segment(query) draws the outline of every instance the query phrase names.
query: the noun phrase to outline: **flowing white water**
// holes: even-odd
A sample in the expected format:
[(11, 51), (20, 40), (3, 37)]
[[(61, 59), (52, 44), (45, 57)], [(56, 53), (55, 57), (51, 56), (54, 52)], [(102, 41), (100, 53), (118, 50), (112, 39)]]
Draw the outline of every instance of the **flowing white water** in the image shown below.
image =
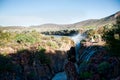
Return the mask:
[(87, 59), (84, 60), (89, 61), (91, 56), (95, 53), (95, 51), (91, 51), (85, 58)]
[(75, 42), (76, 46), (75, 45), (76, 53), (76, 59), (78, 62), (79, 57), (78, 59), (79, 56), (78, 55), (80, 47), (80, 41), (85, 38), (80, 34), (77, 35), (71, 37), (71, 39)]
[(89, 48), (86, 48), (83, 52), (80, 57), (80, 60), (85, 60), (86, 56), (88, 55), (91, 50), (92, 47), (87, 47)]
[(83, 52), (80, 57), (80, 60), (88, 62), (93, 55), (94, 55), (97, 50), (94, 46), (94, 49), (91, 45), (90, 47), (86, 48)]
[[(77, 34), (79, 35), (71, 36), (69, 37), (75, 42), (76, 46), (75, 45), (76, 53), (76, 59), (78, 62), (78, 56), (80, 45), (80, 41), (84, 38), (81, 34)], [(67, 80), (67, 76), (66, 76), (65, 72), (62, 72), (58, 73), (54, 76), (52, 80)], [(76, 66), (77, 68), (77, 64), (75, 64)]]
[(52, 80), (67, 80), (67, 76), (66, 76), (65, 72), (60, 72), (58, 73), (54, 76)]

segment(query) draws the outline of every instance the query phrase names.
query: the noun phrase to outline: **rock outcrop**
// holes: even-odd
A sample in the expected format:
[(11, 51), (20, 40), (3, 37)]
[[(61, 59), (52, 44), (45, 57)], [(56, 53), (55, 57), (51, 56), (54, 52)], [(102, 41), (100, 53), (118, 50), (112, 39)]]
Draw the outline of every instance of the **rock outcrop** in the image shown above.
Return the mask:
[(119, 70), (120, 64), (120, 59), (119, 57), (115, 57), (109, 56), (109, 54), (106, 49), (102, 46), (98, 45), (95, 45), (90, 42), (85, 42), (87, 43), (81, 44), (81, 47), (80, 47), (78, 55), (79, 55), (79, 60), (77, 61), (75, 57), (75, 48), (73, 47), (68, 51), (68, 55), (67, 60), (65, 64), (65, 70), (67, 78), (67, 80), (119, 80), (120, 78), (120, 68)]
[(68, 49), (73, 45), (67, 44), (70, 46), (66, 48), (63, 49), (66, 49), (66, 52), (65, 50), (61, 51), (63, 50), (55, 50), (51, 48), (46, 47), (46, 49), (42, 48), (39, 51), (38, 48), (39, 45), (33, 45), (33, 46), (29, 48), (24, 50), (19, 51), (18, 50), (15, 54), (13, 50), (12, 53), (8, 53), (4, 56), (5, 55), (0, 54), (0, 80), (51, 80), (51, 79), (55, 74), (59, 72), (64, 71), (64, 64), (67, 57), (67, 48)]
[(119, 61), (120, 59), (116, 57), (113, 57), (109, 56), (107, 50), (102, 46), (97, 45), (99, 46), (97, 46), (92, 44), (88, 46), (88, 45), (81, 44), (81, 47), (79, 51), (79, 61), (76, 63), (78, 63), (79, 71), (79, 76), (80, 74), (79, 78), (83, 80), (89, 79), (90, 80), (103, 80), (101, 79), (109, 80), (113, 79), (114, 80), (120, 80), (118, 79), (117, 79), (120, 75), (119, 76), (120, 72), (120, 69), (117, 67), (120, 67), (120, 63)]

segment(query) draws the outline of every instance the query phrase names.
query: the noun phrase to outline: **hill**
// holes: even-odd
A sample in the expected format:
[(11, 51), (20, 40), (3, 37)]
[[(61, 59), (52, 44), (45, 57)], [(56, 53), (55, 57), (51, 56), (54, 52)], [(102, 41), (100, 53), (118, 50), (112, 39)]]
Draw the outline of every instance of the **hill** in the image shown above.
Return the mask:
[[(27, 27), (23, 27), (21, 26), (19, 27), (18, 25), (18, 27), (14, 26), (9, 26), (5, 27), (5, 29), (13, 31), (28, 31), (35, 30), (40, 32), (51, 31), (56, 31), (70, 29), (68, 30), (72, 29), (70, 30), (83, 28), (88, 29), (90, 27), (91, 28), (95, 28), (103, 26), (109, 24), (113, 24), (117, 21), (116, 20), (115, 16), (119, 14), (120, 14), (120, 11), (116, 13), (111, 15), (104, 18), (98, 19), (91, 19), (79, 22), (72, 24), (48, 24), (38, 25)], [(14, 30), (12, 30), (13, 27)], [(23, 28), (19, 28), (21, 27), (22, 27)]]
[(57, 24), (45, 24), (38, 26), (30, 26), (33, 27), (45, 27), (43, 28), (51, 27), (56, 28), (56, 27), (61, 29), (61, 28), (65, 27), (63, 28), (74, 28), (74, 27), (78, 28), (88, 26), (93, 26), (98, 27), (103, 26), (109, 24), (114, 24), (116, 20), (115, 17), (117, 14), (120, 14), (120, 11), (112, 15), (108, 16), (104, 18), (98, 19), (91, 19), (79, 22), (72, 24), (61, 25)]

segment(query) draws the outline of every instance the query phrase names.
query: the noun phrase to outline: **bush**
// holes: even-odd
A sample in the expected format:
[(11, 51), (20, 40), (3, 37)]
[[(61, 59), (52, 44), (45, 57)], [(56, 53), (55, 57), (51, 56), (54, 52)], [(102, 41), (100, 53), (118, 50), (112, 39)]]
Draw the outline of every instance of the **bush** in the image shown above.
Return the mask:
[(114, 56), (118, 56), (116, 57), (120, 56), (120, 16), (118, 16), (117, 19), (117, 21), (115, 25), (113, 25), (112, 29), (104, 33), (103, 37), (106, 41), (108, 49), (110, 53), (110, 55)]
[(98, 71), (99, 73), (103, 73), (104, 71), (109, 69), (110, 65), (108, 62), (103, 62), (99, 64), (98, 67)]
[(90, 72), (86, 71), (81, 73), (80, 74), (80, 78), (86, 79), (91, 78), (93, 74)]
[(12, 34), (8, 32), (4, 32), (0, 31), (0, 46), (4, 46), (8, 43), (11, 43), (14, 37), (14, 35), (12, 35)]
[(26, 43), (27, 42), (32, 43), (36, 42), (36, 40), (32, 35), (28, 34), (17, 34), (15, 39), (17, 39), (15, 40), (19, 43)]
[(38, 47), (38, 51), (44, 53), (46, 50), (44, 47), (40, 46)]
[(92, 35), (93, 37), (96, 32), (95, 30), (91, 29), (87, 31), (86, 32), (87, 36), (89, 39)]
[(49, 41), (46, 43), (48, 47), (49, 46), (52, 48), (57, 48), (57, 44), (55, 42)]

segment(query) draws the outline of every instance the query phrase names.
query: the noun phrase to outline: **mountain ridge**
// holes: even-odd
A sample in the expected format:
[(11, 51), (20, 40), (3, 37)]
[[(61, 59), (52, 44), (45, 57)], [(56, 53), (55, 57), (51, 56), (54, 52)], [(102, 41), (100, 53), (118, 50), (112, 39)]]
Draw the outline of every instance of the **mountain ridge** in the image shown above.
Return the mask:
[(73, 27), (78, 28), (86, 26), (94, 26), (98, 27), (109, 24), (114, 24), (116, 20), (115, 17), (117, 14), (120, 14), (120, 11), (116, 12), (116, 13), (106, 17), (99, 19), (90, 19), (78, 22), (71, 24), (55, 24), (51, 23), (47, 24), (43, 24), (38, 26), (29, 26), (32, 27), (38, 27), (36, 28), (41, 27), (56, 27), (54, 26), (59, 27)]
[[(23, 28), (23, 30), (27, 28), (27, 30), (31, 29), (32, 31), (34, 29), (40, 32), (42, 31), (40, 30), (45, 31), (53, 31), (60, 30), (73, 29), (77, 29), (91, 27), (98, 28), (96, 27), (101, 27), (105, 25), (111, 24), (115, 24), (116, 20), (116, 16), (119, 15), (120, 15), (120, 11), (116, 12), (116, 13), (106, 17), (98, 19), (90, 19), (78, 22), (71, 24), (55, 24), (51, 23), (39, 25), (35, 25), (27, 27), (23, 26), (6, 26), (8, 30), (8, 28), (13, 29), (11, 28), (16, 29)], [(4, 28), (2, 27), (6, 27), (4, 26), (0, 26), (0, 27)]]

